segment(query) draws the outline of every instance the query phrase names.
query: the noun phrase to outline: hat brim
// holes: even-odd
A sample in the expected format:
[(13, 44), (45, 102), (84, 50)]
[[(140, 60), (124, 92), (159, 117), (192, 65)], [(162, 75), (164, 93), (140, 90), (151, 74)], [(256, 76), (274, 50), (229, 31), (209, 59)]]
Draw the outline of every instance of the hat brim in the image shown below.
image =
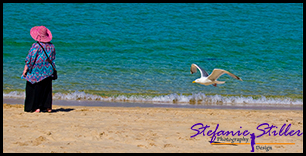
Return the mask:
[(36, 41), (43, 42), (50, 42), (52, 40), (52, 36), (51, 32), (47, 27), (47, 34), (49, 35), (45, 36), (40, 36), (38, 33), (38, 31), (39, 27), (42, 27), (40, 26), (36, 26), (32, 28), (31, 27), (30, 33), (31, 37)]

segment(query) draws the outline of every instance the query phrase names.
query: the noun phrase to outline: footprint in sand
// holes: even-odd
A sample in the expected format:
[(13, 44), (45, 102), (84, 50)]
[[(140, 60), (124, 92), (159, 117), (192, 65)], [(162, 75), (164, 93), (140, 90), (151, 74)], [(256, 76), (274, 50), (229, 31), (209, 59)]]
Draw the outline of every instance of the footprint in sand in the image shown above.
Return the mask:
[(43, 142), (47, 140), (45, 137), (41, 136), (40, 136), (34, 140), (22, 142), (16, 142), (13, 144), (18, 144), (20, 146), (28, 146), (30, 144), (34, 145), (32, 146), (37, 146), (41, 144)]

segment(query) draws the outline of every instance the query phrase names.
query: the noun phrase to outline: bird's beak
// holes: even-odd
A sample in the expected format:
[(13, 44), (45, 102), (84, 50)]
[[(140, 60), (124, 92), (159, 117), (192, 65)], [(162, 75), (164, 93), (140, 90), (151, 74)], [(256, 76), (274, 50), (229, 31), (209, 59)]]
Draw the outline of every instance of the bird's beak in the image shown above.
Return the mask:
[(197, 83), (194, 81), (192, 81), (192, 83)]

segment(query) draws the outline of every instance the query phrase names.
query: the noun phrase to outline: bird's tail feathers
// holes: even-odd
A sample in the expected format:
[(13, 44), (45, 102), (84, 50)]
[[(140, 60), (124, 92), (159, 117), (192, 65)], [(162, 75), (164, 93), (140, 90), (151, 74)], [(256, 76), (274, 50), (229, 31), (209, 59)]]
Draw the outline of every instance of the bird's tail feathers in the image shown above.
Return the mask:
[(222, 84), (226, 82), (224, 81), (215, 81), (214, 83), (218, 84)]

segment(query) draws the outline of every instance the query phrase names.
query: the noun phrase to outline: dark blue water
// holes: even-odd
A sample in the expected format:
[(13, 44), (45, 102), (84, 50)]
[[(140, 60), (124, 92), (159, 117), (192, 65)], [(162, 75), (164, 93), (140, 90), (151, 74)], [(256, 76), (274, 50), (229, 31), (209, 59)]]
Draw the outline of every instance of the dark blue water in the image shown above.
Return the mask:
[[(208, 102), (218, 101), (238, 103), (286, 103), (302, 104), (303, 90), (303, 4), (129, 4), (3, 4), (3, 85), (4, 97), (24, 97), (25, 80), (20, 79), (24, 65), (24, 60), (31, 46), (34, 41), (29, 34), (30, 30), (33, 26), (43, 25), (50, 29), (53, 35), (52, 43), (56, 46), (56, 63), (59, 75), (59, 79), (53, 82), (53, 91), (58, 99), (88, 99), (105, 100), (103, 94), (112, 100), (143, 101), (154, 101), (166, 102), (177, 101), (183, 103), (201, 99)], [(244, 82), (238, 81), (227, 75), (220, 76), (219, 80), (227, 82), (216, 87), (190, 83), (201, 75), (198, 73), (191, 75), (189, 71), (191, 63), (196, 63), (210, 73), (215, 68), (225, 69), (242, 78)], [(255, 101), (254, 96), (264, 96), (259, 100)], [(264, 97), (273, 97), (272, 101)], [(286, 99), (278, 101), (278, 97)], [(226, 98), (233, 95), (233, 99)], [(247, 98), (252, 95), (252, 99)]]

